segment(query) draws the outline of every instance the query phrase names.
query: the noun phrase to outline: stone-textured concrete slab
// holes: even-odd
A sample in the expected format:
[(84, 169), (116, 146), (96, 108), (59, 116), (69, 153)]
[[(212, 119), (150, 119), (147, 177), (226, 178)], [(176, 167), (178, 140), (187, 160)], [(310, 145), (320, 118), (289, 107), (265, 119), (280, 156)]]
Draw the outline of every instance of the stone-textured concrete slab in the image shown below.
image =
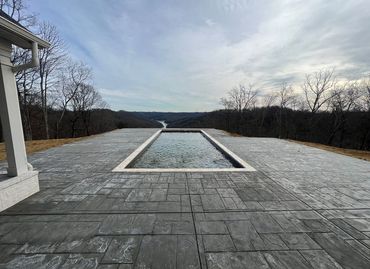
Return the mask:
[(210, 134), (255, 168), (257, 172), (181, 173), (117, 173), (110, 172), (157, 130), (153, 129), (123, 129), (31, 155), (29, 160), (39, 172), (41, 191), (0, 214), (0, 268), (89, 268), (112, 269), (153, 268), (347, 268), (370, 268), (370, 163), (277, 139), (233, 137), (219, 130), (207, 130)]

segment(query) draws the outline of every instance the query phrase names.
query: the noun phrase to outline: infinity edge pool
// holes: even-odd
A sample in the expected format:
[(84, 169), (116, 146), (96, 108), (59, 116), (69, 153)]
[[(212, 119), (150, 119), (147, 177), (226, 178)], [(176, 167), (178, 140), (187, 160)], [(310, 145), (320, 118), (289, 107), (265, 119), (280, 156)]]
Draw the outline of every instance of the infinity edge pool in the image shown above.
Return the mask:
[[(161, 129), (156, 132), (148, 139), (142, 144), (131, 154), (122, 162), (116, 167), (111, 171), (116, 172), (237, 172), (256, 171), (255, 169), (211, 136), (205, 131), (201, 129)], [(130, 167), (140, 156), (144, 154), (149, 147), (155, 142), (162, 132), (164, 133), (179, 132), (197, 132), (201, 133), (210, 144), (214, 146), (216, 150), (220, 151), (223, 155), (232, 162), (237, 164), (240, 167), (226, 168), (134, 168)]]

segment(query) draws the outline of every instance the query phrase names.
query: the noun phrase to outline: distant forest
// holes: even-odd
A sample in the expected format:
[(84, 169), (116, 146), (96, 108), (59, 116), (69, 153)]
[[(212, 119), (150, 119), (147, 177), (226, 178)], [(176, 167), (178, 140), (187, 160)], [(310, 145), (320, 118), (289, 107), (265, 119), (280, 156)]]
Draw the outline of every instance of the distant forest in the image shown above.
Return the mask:
[(370, 150), (370, 77), (365, 77), (355, 81), (338, 82), (333, 70), (322, 70), (311, 74), (307, 74), (299, 92), (290, 85), (284, 82), (280, 88), (269, 94), (263, 94), (252, 85), (240, 85), (229, 91), (227, 97), (220, 99), (224, 109), (208, 113), (196, 118), (182, 119), (171, 123), (168, 127), (191, 127), (216, 128), (247, 136), (266, 137), (274, 137), (286, 139), (292, 139), (320, 143), (339, 147), (363, 150)]
[(202, 116), (172, 123), (167, 128), (215, 128), (246, 136), (257, 137), (271, 137), (313, 142), (340, 147), (364, 150), (370, 150), (370, 137), (369, 133), (370, 127), (370, 120), (369, 113), (361, 112), (345, 112), (343, 115), (345, 120), (341, 127), (336, 127), (337, 121), (332, 113), (328, 112), (320, 112), (315, 114), (305, 111), (298, 111), (287, 108), (280, 108), (276, 106), (256, 108), (239, 113), (234, 111), (222, 110), (206, 113)]
[[(121, 128), (160, 128), (163, 126), (156, 121), (140, 117), (131, 112), (123, 111), (113, 111), (109, 109), (93, 109), (81, 115), (78, 113), (71, 111), (66, 111), (62, 121), (59, 126), (59, 134), (56, 133), (57, 128), (56, 126), (62, 112), (61, 111), (53, 110), (49, 111), (49, 134), (50, 138), (63, 138), (87, 136), (90, 135), (97, 134)], [(34, 107), (32, 113), (29, 123), (30, 122), (29, 130), (32, 130), (32, 136), (27, 139), (28, 140), (46, 139), (45, 134), (44, 122), (42, 117), (42, 113), (39, 107)], [(3, 141), (1, 125), (0, 123), (0, 142)]]

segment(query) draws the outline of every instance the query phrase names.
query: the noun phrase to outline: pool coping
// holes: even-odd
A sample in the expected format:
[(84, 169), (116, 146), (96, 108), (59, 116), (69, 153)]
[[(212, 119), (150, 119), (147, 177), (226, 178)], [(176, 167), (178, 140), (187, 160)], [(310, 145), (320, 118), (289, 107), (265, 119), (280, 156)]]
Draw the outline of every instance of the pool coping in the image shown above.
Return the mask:
[[(141, 172), (145, 173), (152, 172), (253, 172), (257, 170), (247, 163), (234, 153), (223, 145), (218, 141), (202, 129), (190, 128), (180, 128), (182, 129), (174, 128), (162, 128), (156, 132), (150, 137), (125, 159), (117, 166), (111, 171), (113, 172), (136, 173)], [(199, 132), (203, 134), (208, 141), (220, 151), (224, 154), (228, 155), (235, 162), (239, 164), (243, 168), (128, 168), (128, 166), (140, 156), (157, 138), (162, 132)]]

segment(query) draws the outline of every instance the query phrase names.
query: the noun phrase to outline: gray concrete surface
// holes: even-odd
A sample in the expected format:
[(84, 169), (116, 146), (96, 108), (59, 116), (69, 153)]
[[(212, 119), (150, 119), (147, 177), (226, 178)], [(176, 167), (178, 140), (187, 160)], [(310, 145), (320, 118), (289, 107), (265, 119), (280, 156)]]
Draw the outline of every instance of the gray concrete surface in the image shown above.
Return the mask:
[(0, 268), (125, 268), (293, 268), (370, 268), (370, 163), (277, 139), (233, 137), (219, 130), (207, 130), (210, 134), (254, 167), (258, 172), (226, 173), (155, 173), (141, 174), (111, 173), (112, 169), (116, 166), (157, 130), (151, 129), (124, 129), (31, 155), (30, 161), (40, 172), (40, 183), (41, 191), (0, 214)]

